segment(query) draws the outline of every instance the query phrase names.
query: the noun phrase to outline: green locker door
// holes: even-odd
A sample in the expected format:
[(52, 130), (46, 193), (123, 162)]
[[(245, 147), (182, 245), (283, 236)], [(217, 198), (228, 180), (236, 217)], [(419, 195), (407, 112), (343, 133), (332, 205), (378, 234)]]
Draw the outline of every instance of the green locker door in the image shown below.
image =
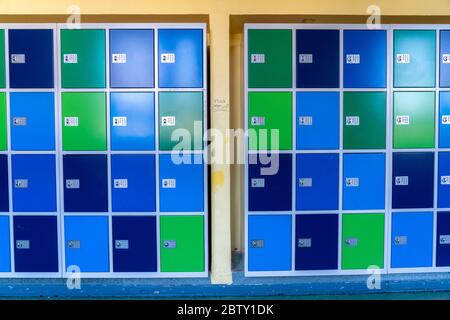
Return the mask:
[(394, 92), (394, 116), (393, 123), (394, 129), (393, 131), (394, 135), (393, 140), (394, 148), (434, 148), (435, 144), (435, 92)]
[(165, 151), (172, 151), (174, 148), (186, 150), (203, 150), (203, 94), (200, 92), (160, 92), (159, 97), (159, 149)]
[(288, 92), (250, 92), (248, 98), (248, 107), (249, 150), (292, 150), (292, 93)]
[(249, 88), (291, 88), (292, 86), (292, 31), (290, 30), (248, 30), (248, 84)]
[(384, 269), (384, 225), (385, 219), (384, 214), (344, 214), (342, 224), (342, 270), (355, 269), (366, 269), (370, 266), (377, 266)]
[(106, 151), (106, 97), (105, 93), (98, 92), (82, 93), (64, 92), (62, 95), (62, 121), (63, 151)]
[(4, 30), (0, 30), (0, 88), (4, 88), (6, 87), (5, 68), (5, 34)]
[(160, 216), (160, 250), (161, 272), (205, 272), (204, 242), (204, 220), (203, 216)]
[(62, 88), (106, 88), (105, 47), (105, 30), (95, 29), (69, 30), (65, 29), (61, 31), (61, 56)]
[(386, 145), (386, 92), (344, 92), (344, 116), (343, 120), (344, 136), (344, 149), (385, 149)]
[(0, 151), (6, 151), (8, 143), (7, 142), (7, 122), (6, 115), (7, 117), (6, 102), (6, 93), (2, 92), (0, 92)]
[(436, 82), (436, 32), (433, 30), (394, 30), (394, 87), (434, 87)]

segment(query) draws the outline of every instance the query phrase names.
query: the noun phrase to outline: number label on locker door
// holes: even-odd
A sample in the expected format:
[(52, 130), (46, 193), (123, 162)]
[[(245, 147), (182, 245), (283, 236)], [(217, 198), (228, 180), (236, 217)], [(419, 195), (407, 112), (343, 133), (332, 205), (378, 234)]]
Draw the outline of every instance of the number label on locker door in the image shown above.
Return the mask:
[(349, 187), (359, 187), (359, 178), (357, 177), (353, 177), (351, 178), (346, 178), (346, 186)]
[(251, 55), (251, 62), (254, 63), (266, 63), (266, 55), (264, 54), (256, 53)]
[(11, 63), (14, 64), (25, 64), (26, 62), (26, 58), (25, 54), (12, 54), (11, 57)]
[(116, 240), (115, 243), (115, 249), (124, 250), (129, 249), (129, 240)]
[(440, 235), (439, 237), (439, 241), (441, 245), (446, 245), (450, 244), (450, 235)]
[(68, 243), (68, 248), (71, 249), (80, 249), (81, 247), (81, 241), (79, 240), (69, 240)]
[(312, 246), (312, 239), (298, 239), (298, 247), (301, 248), (311, 248)]
[(396, 116), (396, 125), (409, 125), (410, 123), (410, 119), (408, 115), (398, 115), (400, 116)]
[(15, 179), (14, 184), (15, 188), (18, 189), (24, 189), (28, 188), (28, 179)]
[(16, 126), (26, 126), (27, 124), (27, 118), (25, 117), (14, 117), (13, 120), (13, 125)]
[(410, 54), (397, 54), (396, 59), (397, 64), (409, 64), (410, 62)]
[(450, 185), (450, 176), (441, 176), (441, 185)]
[(112, 63), (117, 64), (123, 64), (127, 63), (127, 55), (123, 53), (115, 53), (117, 54), (112, 54)]
[(356, 247), (358, 244), (358, 239), (356, 238), (349, 238), (345, 240), (345, 245), (351, 247)]
[(16, 249), (23, 250), (31, 249), (30, 248), (30, 241), (28, 240), (17, 240), (16, 243)]
[(176, 179), (163, 179), (162, 182), (162, 187), (166, 189), (175, 189), (176, 187)]
[(128, 187), (128, 179), (114, 179), (114, 188), (119, 189), (127, 189)]
[(299, 63), (302, 64), (312, 64), (313, 62), (313, 54), (299, 54)]
[(174, 116), (165, 116), (161, 118), (161, 126), (169, 127), (171, 126), (175, 126), (176, 124), (176, 117)]
[(264, 188), (265, 186), (265, 179), (260, 178), (256, 178), (251, 180), (251, 187), (254, 188)]
[(450, 115), (443, 115), (442, 118), (442, 123), (443, 125), (447, 125), (450, 124)]
[(346, 63), (349, 64), (360, 64), (360, 55), (358, 54), (347, 54), (346, 59)]
[(77, 64), (78, 62), (78, 55), (76, 54), (64, 54), (64, 58), (63, 59), (65, 64)]
[(346, 125), (349, 126), (359, 126), (360, 124), (360, 120), (359, 116), (347, 116), (346, 119)]
[(176, 240), (165, 240), (163, 243), (164, 248), (173, 249), (175, 249), (177, 247), (176, 242)]
[(176, 61), (176, 57), (174, 53), (162, 53), (161, 56), (161, 63), (166, 64), (174, 64)]
[(264, 240), (258, 239), (260, 240), (251, 240), (251, 248), (259, 249), (264, 248)]
[(450, 54), (443, 54), (442, 57), (442, 63), (445, 64), (450, 64)]
[(80, 180), (78, 179), (67, 179), (66, 182), (66, 188), (69, 189), (79, 189), (80, 187)]
[(252, 117), (251, 120), (252, 126), (264, 126), (265, 124), (265, 117), (259, 116), (255, 116), (257, 117)]
[(394, 240), (395, 245), (407, 245), (408, 241), (407, 240), (407, 236), (396, 236)]
[(79, 124), (78, 117), (65, 117), (64, 120), (65, 118), (64, 122), (66, 127), (78, 127)]
[(299, 117), (299, 125), (302, 126), (309, 126), (313, 125), (313, 117), (311, 116), (301, 116), (303, 117)]
[(398, 186), (408, 186), (409, 184), (409, 177), (407, 176), (399, 176), (395, 177), (395, 185)]
[(126, 127), (127, 125), (127, 117), (121, 116), (119, 117), (113, 117), (113, 126), (118, 127)]
[(300, 178), (299, 181), (299, 187), (312, 187), (313, 185), (313, 179), (311, 178)]

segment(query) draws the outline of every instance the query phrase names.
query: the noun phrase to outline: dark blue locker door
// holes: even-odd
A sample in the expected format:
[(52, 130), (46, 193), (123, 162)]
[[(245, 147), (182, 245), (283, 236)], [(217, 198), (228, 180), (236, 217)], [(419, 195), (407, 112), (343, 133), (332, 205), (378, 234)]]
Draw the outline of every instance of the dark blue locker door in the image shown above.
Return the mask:
[(434, 153), (428, 152), (419, 152), (415, 153), (393, 153), (393, 168), (392, 191), (392, 209), (398, 209), (423, 208), (433, 208), (434, 180)]
[(450, 30), (441, 30), (440, 33), (440, 86), (444, 88), (450, 87)]
[(255, 154), (249, 155), (248, 190), (249, 211), (292, 211), (292, 155), (288, 154), (267, 154), (271, 162), (267, 165), (262, 165), (266, 161)]
[(56, 164), (54, 155), (20, 155), (16, 154), (12, 156), (13, 208), (14, 212), (57, 212), (56, 181)]
[(88, 212), (92, 213), (99, 212), (108, 212), (108, 192), (107, 169), (107, 159), (106, 155), (65, 155), (63, 158), (64, 182), (64, 210), (67, 212)]
[(157, 250), (156, 227), (156, 217), (120, 217), (114, 216), (112, 221), (113, 235), (113, 268), (114, 272), (157, 272)]
[(155, 155), (112, 155), (112, 175), (111, 179), (112, 191), (112, 209), (116, 212), (156, 212), (156, 194), (155, 159)]
[(24, 30), (9, 30), (9, 62), (10, 84), (10, 88), (54, 88), (54, 76), (53, 37), (53, 30)]
[(203, 87), (203, 30), (199, 29), (159, 29), (158, 33), (159, 51), (159, 87), (164, 88), (199, 88)]
[(296, 211), (322, 210), (337, 210), (339, 203), (339, 154), (303, 154), (297, 155), (296, 162), (297, 173), (296, 186)]
[(320, 214), (316, 215), (296, 215), (296, 234), (295, 245), (296, 257), (295, 255), (296, 270), (333, 270), (338, 268), (338, 259), (339, 219), (338, 214)]
[(441, 91), (439, 95), (439, 148), (450, 148), (450, 95), (450, 91)]
[(297, 68), (297, 88), (339, 88), (339, 82), (340, 57), (339, 50), (339, 30), (297, 30), (297, 36), (296, 40), (297, 50), (296, 60)]
[(450, 212), (437, 212), (437, 222), (436, 245), (436, 267), (446, 267), (450, 266)]
[(8, 173), (8, 159), (7, 155), (0, 155), (0, 212), (8, 212), (9, 210), (9, 191), (8, 180), (9, 182)]
[(439, 163), (438, 164), (438, 182), (437, 180), (438, 188), (438, 208), (450, 208), (450, 152), (440, 152), (438, 156)]
[(14, 216), (14, 246), (15, 272), (58, 272), (58, 247), (57, 224), (57, 216)]
[(344, 88), (385, 88), (387, 79), (387, 38), (385, 30), (344, 30), (344, 54), (343, 58), (344, 68)]
[(110, 30), (110, 58), (111, 88), (150, 88), (154, 87), (154, 30), (137, 30)]
[(9, 216), (0, 216), (0, 272), (11, 272), (11, 261), (10, 240), (10, 220)]

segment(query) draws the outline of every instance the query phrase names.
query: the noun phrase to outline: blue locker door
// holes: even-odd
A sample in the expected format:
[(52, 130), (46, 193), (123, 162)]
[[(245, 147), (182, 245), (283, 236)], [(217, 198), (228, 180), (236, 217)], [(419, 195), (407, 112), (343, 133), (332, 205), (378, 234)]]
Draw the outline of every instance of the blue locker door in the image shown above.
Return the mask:
[(92, 213), (99, 212), (108, 212), (108, 192), (107, 169), (107, 159), (106, 155), (63, 155), (64, 184), (64, 208), (65, 212), (88, 212)]
[(156, 196), (155, 155), (112, 155), (112, 175), (111, 179), (112, 191), (112, 210), (115, 212), (156, 212)]
[(450, 92), (440, 92), (439, 100), (439, 148), (450, 148)]
[(344, 88), (385, 88), (387, 81), (387, 38), (385, 30), (344, 30), (344, 54), (343, 58), (344, 70)]
[(296, 162), (297, 173), (296, 186), (296, 211), (323, 210), (337, 210), (339, 203), (339, 154), (303, 154), (297, 155)]
[(450, 212), (437, 212), (437, 222), (436, 245), (436, 267), (446, 267), (450, 266)]
[(343, 200), (343, 210), (381, 210), (385, 208), (385, 154), (344, 154)]
[(111, 146), (112, 150), (134, 150), (138, 151), (145, 150), (155, 150), (155, 116), (154, 93), (133, 92), (127, 93), (121, 93), (115, 92), (111, 94), (111, 113), (110, 117), (111, 139)]
[(108, 217), (80, 216), (65, 217), (64, 223), (66, 271), (72, 266), (77, 266), (81, 272), (109, 272), (109, 232)]
[(54, 155), (22, 155), (14, 154), (12, 158), (13, 208), (14, 212), (57, 212), (56, 187), (56, 163)]
[(440, 87), (445, 88), (450, 87), (450, 30), (441, 30), (440, 33)]
[(112, 221), (113, 235), (113, 268), (114, 272), (157, 272), (157, 250), (156, 227), (156, 217), (120, 217), (114, 216)]
[(159, 60), (159, 87), (164, 88), (199, 88), (203, 87), (203, 30), (199, 29), (159, 29), (158, 33), (159, 53), (158, 62)]
[(54, 88), (54, 76), (53, 37), (53, 30), (9, 30), (9, 62), (10, 88)]
[(287, 271), (291, 270), (292, 232), (292, 219), (290, 215), (276, 215), (258, 216), (252, 215), (248, 217), (248, 271)]
[(339, 114), (339, 103), (340, 105), (339, 93), (335, 92), (297, 92), (296, 103), (297, 114), (296, 119), (297, 127), (296, 134), (297, 150), (334, 150), (339, 148), (339, 129), (340, 125)]
[(135, 29), (137, 30), (110, 30), (110, 58), (111, 88), (154, 88), (154, 30)]
[(295, 258), (296, 270), (334, 270), (338, 268), (338, 256), (339, 222), (339, 218), (338, 214), (322, 214), (318, 215), (296, 215), (296, 233), (295, 246), (296, 254)]
[(174, 162), (170, 154), (159, 155), (160, 187), (159, 191), (160, 197), (160, 212), (204, 212), (204, 165), (202, 155), (186, 155), (182, 158), (186, 161), (183, 163), (177, 163), (179, 159)]
[(0, 155), (0, 212), (9, 212), (9, 186), (8, 180), (9, 182), (8, 173), (8, 156), (6, 155)]
[(10, 243), (10, 224), (8, 216), (0, 216), (0, 272), (11, 272), (11, 264)]
[(392, 190), (392, 209), (398, 209), (425, 208), (433, 208), (434, 180), (434, 153), (430, 152), (418, 152), (416, 153), (393, 153), (393, 167)]
[(48, 151), (55, 150), (55, 118), (54, 97), (53, 93), (41, 92), (14, 92), (10, 94), (10, 118), (11, 138), (12, 150), (19, 151)]
[(450, 152), (439, 152), (438, 159), (439, 163), (438, 164), (438, 182), (437, 180), (438, 188), (438, 208), (450, 208)]
[(391, 268), (398, 268), (432, 267), (433, 255), (433, 212), (417, 212), (415, 213), (394, 213), (392, 216), (391, 254)]
[(271, 162), (267, 165), (264, 164), (266, 159), (261, 159), (255, 154), (249, 155), (248, 178), (248, 211), (292, 211), (292, 155), (288, 154), (268, 154), (268, 158)]
[(339, 72), (340, 66), (339, 62), (340, 58), (339, 49), (339, 30), (297, 30), (297, 36), (296, 40), (297, 50), (296, 60), (297, 68), (297, 88), (339, 88)]
[(58, 247), (57, 224), (57, 216), (14, 216), (14, 246), (15, 272), (58, 272)]

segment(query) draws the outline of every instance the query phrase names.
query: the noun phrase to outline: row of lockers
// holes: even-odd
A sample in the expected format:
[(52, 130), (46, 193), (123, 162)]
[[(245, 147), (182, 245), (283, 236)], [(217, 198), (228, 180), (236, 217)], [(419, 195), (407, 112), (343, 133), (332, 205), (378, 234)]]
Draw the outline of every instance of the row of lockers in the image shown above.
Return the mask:
[[(161, 272), (205, 272), (204, 259), (204, 218), (200, 216), (171, 216), (159, 216), (159, 245), (157, 234), (157, 218), (149, 216), (114, 216), (110, 218), (103, 216), (64, 216), (64, 251), (65, 261), (64, 270), (71, 270), (72, 266), (78, 267), (80, 272), (85, 273), (131, 272), (150, 273), (158, 271), (158, 265)], [(57, 216), (16, 216), (12, 217), (0, 215), (0, 272), (33, 273), (60, 273), (59, 266), (58, 221)], [(108, 219), (112, 219), (111, 237)], [(158, 261), (158, 245), (160, 253)], [(9, 237), (12, 229), (13, 236)], [(112, 243), (110, 251), (110, 240)]]
[[(340, 118), (340, 92), (295, 92), (295, 115), (292, 114), (293, 94), (289, 92), (248, 92), (248, 128), (254, 130), (254, 134), (249, 133), (249, 150), (290, 150), (294, 147), (298, 150), (335, 150), (340, 148), (340, 127), (343, 127), (343, 149), (386, 149), (386, 114), (387, 96), (386, 92), (343, 92), (343, 111), (342, 124)], [(391, 121), (393, 129), (393, 137), (392, 144), (394, 149), (414, 149), (435, 148), (435, 126), (439, 127), (438, 144), (439, 148), (450, 148), (450, 91), (440, 91), (438, 98), (439, 105), (436, 109), (436, 93), (432, 91), (393, 92), (393, 116)], [(271, 139), (271, 130), (278, 130), (279, 136), (276, 146)], [(293, 118), (295, 118), (296, 140), (293, 144)], [(435, 114), (438, 109), (439, 115), (437, 125)]]
[[(107, 122), (110, 122), (110, 150), (121, 151), (155, 151), (155, 92), (110, 92), (110, 100), (109, 119), (107, 119), (107, 94), (100, 92), (63, 92), (62, 97), (61, 125), (62, 129), (62, 150), (67, 151), (107, 151)], [(10, 92), (9, 97), (10, 107), (11, 151), (48, 151), (55, 150), (55, 97), (53, 93), (47, 92)], [(187, 138), (182, 146), (184, 150), (203, 150), (204, 102), (203, 92), (158, 92), (158, 119), (159, 151), (171, 151), (179, 142), (179, 136)], [(0, 92), (0, 151), (8, 149), (8, 143), (6, 108), (6, 94)], [(173, 139), (171, 135), (181, 133)]]
[[(158, 77), (158, 88), (203, 88), (203, 47), (203, 29), (115, 29), (107, 30), (100, 28), (96, 29), (60, 29), (60, 46), (61, 84), (62, 88), (106, 88), (108, 80), (111, 88), (153, 88)], [(55, 33), (54, 29), (8, 29), (8, 38), (9, 84), (9, 88), (53, 88), (56, 81), (54, 77)], [(5, 31), (0, 29), (0, 88), (5, 88)], [(107, 80), (106, 62), (109, 61), (109, 79)], [(155, 62), (158, 67), (158, 74), (155, 76)], [(157, 50), (155, 43), (156, 33), (158, 38)], [(107, 49), (107, 39), (110, 45)]]
[[(440, 70), (439, 83), (440, 87), (446, 88), (450, 87), (450, 30), (393, 30), (393, 38), (391, 44), (386, 30), (368, 30), (362, 27), (361, 30), (343, 30), (343, 52), (340, 56), (340, 30), (295, 30), (286, 28), (274, 29), (248, 29), (248, 88), (293, 88), (293, 61), (296, 67), (296, 88), (340, 88), (340, 67), (343, 63), (343, 88), (386, 88), (389, 68), (388, 47), (393, 46), (393, 85), (397, 88), (422, 87), (427, 88), (436, 86), (436, 70), (438, 65)], [(293, 48), (293, 39), (295, 35), (295, 48)]]
[[(157, 161), (154, 155), (136, 155), (117, 154), (110, 155), (111, 169), (110, 177), (108, 173), (108, 155), (64, 155), (62, 161), (62, 168), (63, 206), (62, 210), (66, 212), (108, 212), (108, 189), (110, 184), (111, 206), (111, 212), (204, 212), (205, 171), (202, 155), (186, 155), (174, 161), (171, 154), (160, 154)], [(58, 175), (55, 154), (12, 154), (11, 159), (11, 190), (9, 191), (8, 159), (6, 155), (0, 155), (0, 212), (7, 212), (12, 211), (17, 213), (34, 212), (58, 212), (57, 197), (58, 192), (57, 187)], [(156, 162), (158, 162), (159, 182), (156, 177)], [(12, 197), (12, 207), (8, 206), (10, 193)], [(157, 193), (159, 197), (159, 210), (157, 210)], [(178, 165), (177, 160), (184, 161)]]

